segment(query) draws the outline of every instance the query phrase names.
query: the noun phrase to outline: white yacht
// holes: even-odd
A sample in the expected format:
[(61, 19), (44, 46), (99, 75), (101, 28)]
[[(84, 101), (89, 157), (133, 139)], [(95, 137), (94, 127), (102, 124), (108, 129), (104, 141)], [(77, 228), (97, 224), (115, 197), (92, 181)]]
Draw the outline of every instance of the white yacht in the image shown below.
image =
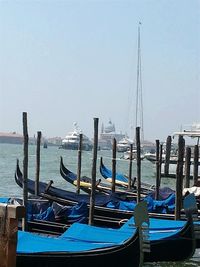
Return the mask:
[[(82, 132), (80, 128), (78, 127), (77, 123), (74, 123), (74, 130), (68, 133), (62, 141), (62, 143), (61, 148), (65, 149), (74, 150), (78, 150), (80, 137), (80, 134), (82, 134)], [(83, 133), (82, 138), (82, 150), (88, 150), (86, 151), (92, 150), (93, 144), (92, 146), (92, 141), (85, 135)]]
[(126, 138), (121, 139), (117, 144), (117, 151), (120, 152), (125, 152), (129, 150), (130, 148), (130, 144), (133, 143), (131, 140), (125, 137)]

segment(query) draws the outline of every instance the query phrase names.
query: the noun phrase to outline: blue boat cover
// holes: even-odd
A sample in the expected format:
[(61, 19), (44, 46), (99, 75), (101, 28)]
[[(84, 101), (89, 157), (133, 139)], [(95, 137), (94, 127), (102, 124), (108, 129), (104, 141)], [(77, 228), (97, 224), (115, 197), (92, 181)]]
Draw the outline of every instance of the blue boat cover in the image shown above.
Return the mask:
[(0, 199), (0, 203), (9, 203), (10, 202), (10, 198), (5, 197), (1, 197)]
[[(148, 212), (157, 213), (164, 213), (162, 214), (170, 213), (174, 212), (175, 206), (175, 194), (171, 194), (164, 200), (155, 200), (149, 195), (142, 200), (147, 202)], [(123, 201), (120, 200), (116, 201), (110, 201), (106, 206), (106, 207), (116, 209), (126, 210), (130, 211), (134, 211), (136, 204), (137, 204), (136, 201)]]
[(103, 227), (91, 226), (86, 224), (74, 223), (74, 224), (70, 226), (70, 228), (61, 235), (62, 238), (69, 239), (84, 241), (97, 242), (101, 242), (112, 243), (117, 244), (122, 243), (129, 238), (135, 233), (135, 229), (131, 229), (130, 231), (120, 231), (120, 229), (115, 229)]
[(53, 252), (77, 252), (90, 250), (94, 249), (114, 246), (118, 246), (122, 244), (132, 236), (135, 232), (135, 228), (128, 231), (121, 232), (120, 229), (115, 229), (91, 226), (86, 224), (74, 223), (68, 230), (59, 237), (49, 237), (31, 233), (27, 232), (18, 231), (17, 253), (30, 253)]
[[(181, 230), (185, 225), (188, 222), (184, 221), (180, 221), (170, 220), (164, 219), (150, 218), (150, 221), (148, 235), (148, 240), (150, 241), (154, 241), (162, 239), (169, 239), (176, 238)], [(120, 231), (124, 232), (125, 231), (131, 231), (135, 228), (134, 224), (134, 220), (135, 219), (131, 218), (120, 228)]]
[(24, 253), (29, 253), (27, 254), (33, 253), (54, 252), (77, 252), (90, 250), (100, 248), (109, 247), (117, 244), (115, 244), (103, 242), (90, 242), (78, 241), (78, 239), (75, 243), (73, 240), (66, 240), (65, 238), (59, 237), (58, 238), (54, 237), (41, 236), (41, 235), (31, 233), (27, 232), (18, 231), (17, 254)]
[(55, 202), (51, 204), (50, 202), (46, 203), (40, 203), (36, 201), (35, 202), (29, 201), (28, 204), (28, 220), (35, 220), (33, 219), (48, 221), (54, 222), (55, 220), (56, 222), (69, 223), (80, 222), (85, 223), (87, 222), (88, 214), (88, 207), (86, 203), (85, 202), (81, 202), (73, 206), (66, 206), (60, 205)]

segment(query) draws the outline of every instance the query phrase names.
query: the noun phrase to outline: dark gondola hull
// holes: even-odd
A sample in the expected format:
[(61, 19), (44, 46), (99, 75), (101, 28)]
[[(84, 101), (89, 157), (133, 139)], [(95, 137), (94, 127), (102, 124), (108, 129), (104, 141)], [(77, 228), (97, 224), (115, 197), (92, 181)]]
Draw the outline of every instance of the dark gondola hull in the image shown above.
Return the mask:
[(101, 266), (107, 267), (114, 266), (119, 267), (123, 266), (126, 261), (126, 267), (135, 267), (139, 266), (140, 258), (139, 239), (139, 235), (137, 230), (135, 235), (130, 239), (120, 246), (101, 249), (94, 250), (86, 252), (72, 253), (46, 253), (38, 254), (40, 253), (30, 254), (17, 254), (17, 262), (16, 267), (51, 267), (59, 266), (60, 267), (76, 267), (80, 266), (87, 267), (103, 267)]
[(168, 239), (163, 239), (149, 242), (151, 243), (151, 252), (149, 253), (145, 253), (144, 256), (144, 261), (146, 262), (169, 261), (183, 261), (188, 259), (192, 257), (195, 251), (196, 247), (196, 242), (194, 236), (193, 222), (190, 219), (185, 226), (177, 235), (173, 237)]
[[(116, 227), (120, 227), (119, 221), (123, 219), (128, 219), (133, 216), (133, 212), (122, 210), (113, 209), (99, 206), (95, 206), (94, 213), (94, 221), (95, 225), (101, 226)], [(78, 201), (74, 201), (69, 199), (64, 199), (63, 190), (52, 187), (45, 194), (45, 187), (48, 185), (40, 182), (40, 194), (46, 198), (57, 202), (66, 205), (72, 205), (77, 204)], [(146, 260), (150, 261), (157, 259), (162, 260), (167, 260), (168, 251), (164, 248), (166, 243), (159, 242), (155, 241), (152, 245), (152, 256), (146, 255)], [(176, 252), (173, 257), (174, 250), (177, 250), (178, 246), (183, 247), (181, 241), (175, 241), (170, 244), (169, 249), (172, 249), (171, 256), (172, 260), (179, 260), (179, 257)], [(18, 165), (16, 170), (15, 177), (17, 183), (22, 187), (22, 176)], [(34, 182), (28, 179), (28, 189), (30, 193), (34, 193)], [(153, 217), (168, 218), (173, 218), (173, 215), (161, 214), (160, 215), (156, 214), (149, 214)], [(190, 245), (194, 243), (191, 238), (189, 238), (190, 242), (183, 246), (187, 247), (187, 244), (190, 248), (194, 248)], [(199, 243), (199, 239), (198, 238), (196, 244), (198, 248)], [(190, 250), (186, 248), (186, 251), (191, 254)], [(186, 252), (185, 254), (188, 258), (189, 255)], [(179, 254), (182, 255), (181, 251)], [(153, 249), (155, 245), (155, 250)], [(88, 197), (90, 196), (85, 195)], [(160, 258), (157, 257), (160, 256)], [(159, 250), (160, 247), (160, 252)]]

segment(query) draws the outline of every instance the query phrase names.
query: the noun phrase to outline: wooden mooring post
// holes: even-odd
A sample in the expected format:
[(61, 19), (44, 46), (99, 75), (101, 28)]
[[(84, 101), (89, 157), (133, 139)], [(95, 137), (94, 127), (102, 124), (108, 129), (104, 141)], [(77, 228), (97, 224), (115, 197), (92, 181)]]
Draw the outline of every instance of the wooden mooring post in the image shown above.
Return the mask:
[(183, 165), (185, 145), (185, 141), (183, 137), (184, 136), (179, 136), (178, 143), (178, 159), (176, 173), (176, 190), (175, 207), (175, 220), (179, 220), (181, 216), (182, 200), (183, 181)]
[[(23, 136), (24, 140), (23, 147), (24, 154), (23, 165), (23, 204), (25, 208), (27, 208), (28, 194), (27, 182), (28, 178), (28, 143), (29, 139), (28, 135), (27, 118), (27, 113), (25, 112), (23, 112)], [(27, 220), (26, 215), (22, 220), (22, 228), (24, 231), (27, 230)]]
[(6, 204), (0, 203), (0, 267), (15, 267), (16, 265), (16, 256), (17, 242), (18, 220), (19, 218), (23, 218), (25, 215), (25, 207), (23, 206)]
[(82, 152), (82, 144), (83, 134), (80, 134), (79, 136), (79, 140), (78, 155), (78, 160), (77, 175), (77, 187), (76, 191), (78, 195), (80, 192), (80, 184), (81, 172), (81, 168)]
[(159, 154), (160, 144), (159, 140), (156, 140), (156, 186), (155, 199), (158, 200), (159, 198), (159, 185), (160, 181), (159, 183), (160, 177), (160, 168), (159, 164), (160, 166), (159, 162), (160, 164), (159, 160), (160, 152)]
[(36, 154), (36, 167), (35, 182), (35, 195), (38, 196), (39, 194), (39, 183), (40, 167), (40, 153), (41, 137), (41, 131), (38, 131), (37, 134), (37, 139)]
[(164, 174), (166, 177), (169, 173), (170, 156), (171, 152), (171, 143), (172, 141), (171, 136), (168, 136), (166, 142), (166, 154), (165, 159), (164, 170)]
[(163, 159), (162, 161), (163, 150), (163, 146), (164, 145), (160, 144), (160, 148), (159, 159), (159, 188), (161, 185), (161, 177), (162, 167)]
[(194, 155), (193, 170), (193, 174), (194, 186), (196, 186), (198, 182), (198, 172), (199, 156), (199, 149), (198, 145), (195, 145), (194, 148)]
[(130, 152), (129, 165), (129, 169), (128, 184), (128, 190), (132, 189), (131, 188), (132, 180), (132, 169), (133, 157), (132, 152), (133, 154), (133, 144), (130, 144)]
[(189, 188), (190, 186), (190, 174), (191, 158), (191, 149), (190, 147), (186, 147), (185, 162), (185, 188)]
[(112, 183), (111, 190), (114, 194), (115, 190), (116, 174), (116, 140), (117, 139), (113, 138), (113, 142), (112, 153)]
[(96, 180), (96, 166), (97, 160), (98, 142), (98, 123), (99, 119), (98, 118), (94, 118), (94, 138), (93, 155), (92, 172), (92, 182), (91, 191), (90, 200), (89, 217), (89, 225), (93, 225), (94, 214), (95, 198)]

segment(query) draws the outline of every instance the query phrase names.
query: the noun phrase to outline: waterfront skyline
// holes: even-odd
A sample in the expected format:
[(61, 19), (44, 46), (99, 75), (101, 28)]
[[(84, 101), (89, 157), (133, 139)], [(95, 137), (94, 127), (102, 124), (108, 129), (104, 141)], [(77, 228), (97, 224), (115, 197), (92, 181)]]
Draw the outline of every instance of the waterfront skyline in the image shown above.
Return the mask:
[(196, 0), (190, 1), (156, 1), (20, 1), (16, 2), (8, 1), (0, 1), (0, 62), (0, 132), (15, 132), (22, 133), (22, 112), (26, 111), (28, 115), (28, 129), (31, 137), (39, 130), (47, 137), (58, 136), (64, 137), (69, 131), (73, 130), (73, 123), (77, 122), (79, 126), (86, 135), (93, 137), (93, 117), (99, 117), (99, 133), (102, 122), (106, 125), (110, 118), (115, 125), (117, 132), (126, 132), (130, 137), (134, 134), (135, 122), (136, 81), (137, 63), (137, 33), (139, 21), (141, 24), (141, 43), (144, 122), (144, 137), (149, 140), (164, 139), (182, 126), (196, 122), (200, 122), (200, 90), (199, 86), (200, 60), (200, 1)]

